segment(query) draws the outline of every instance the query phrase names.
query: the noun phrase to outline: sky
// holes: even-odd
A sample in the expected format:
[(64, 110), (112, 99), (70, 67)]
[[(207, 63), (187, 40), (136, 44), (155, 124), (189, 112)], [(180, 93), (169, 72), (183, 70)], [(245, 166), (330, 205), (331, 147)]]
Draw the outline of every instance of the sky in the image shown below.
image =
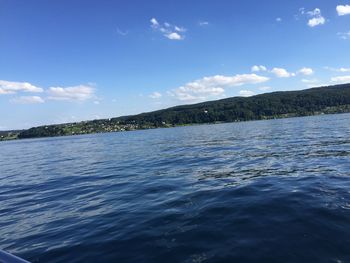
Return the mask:
[(317, 86), (350, 83), (350, 0), (289, 0), (234, 0), (176, 0), (114, 0), (0, 0), (0, 113), (0, 130), (19, 129), (42, 125), (113, 117), (140, 113), (180, 105), (235, 96), (251, 96), (267, 92), (304, 89)]

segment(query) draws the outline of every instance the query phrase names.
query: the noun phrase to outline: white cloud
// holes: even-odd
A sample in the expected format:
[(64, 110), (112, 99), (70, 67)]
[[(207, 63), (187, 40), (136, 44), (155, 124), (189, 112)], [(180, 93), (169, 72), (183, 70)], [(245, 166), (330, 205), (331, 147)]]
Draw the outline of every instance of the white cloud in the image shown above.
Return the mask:
[(339, 68), (339, 70), (338, 68), (339, 72), (350, 72), (350, 68)]
[(267, 86), (262, 86), (264, 87), (260, 87), (259, 90), (264, 91), (268, 91), (272, 89), (271, 87)]
[(350, 68), (339, 68), (339, 72), (350, 72)]
[(307, 11), (306, 14), (310, 16), (317, 16), (321, 15), (321, 10), (319, 8), (315, 8), (315, 9), (311, 11)]
[(336, 8), (336, 10), (339, 16), (349, 15), (350, 13), (350, 5), (338, 5)]
[(345, 67), (338, 68), (328, 67), (324, 67), (324, 69), (336, 72), (350, 72), (350, 68), (343, 68)]
[(199, 26), (205, 26), (209, 25), (209, 22), (205, 21), (200, 21), (198, 22)]
[(43, 92), (43, 89), (35, 86), (27, 82), (14, 82), (10, 81), (0, 80), (0, 95), (3, 94), (14, 94), (18, 92), (29, 92), (36, 93)]
[(164, 36), (171, 40), (182, 40), (183, 38), (183, 36), (182, 36), (176, 32), (171, 32), (173, 33), (165, 34)]
[(0, 95), (14, 94), (16, 92), (14, 91), (1, 88), (0, 89)]
[(308, 21), (308, 25), (311, 27), (315, 27), (316, 26), (325, 24), (325, 18), (321, 16), (317, 17), (315, 17), (311, 19)]
[(350, 83), (350, 76), (339, 76), (335, 77), (332, 77), (331, 80), (333, 82), (341, 84), (342, 83)]
[(302, 16), (303, 15), (309, 17), (307, 25), (310, 27), (314, 27), (325, 24), (326, 20), (323, 16), (322, 17), (321, 11), (319, 8), (315, 8), (314, 10), (309, 11), (305, 11), (305, 8), (300, 8), (299, 10)]
[(261, 65), (254, 65), (251, 69), (252, 72), (267, 71), (267, 68), (265, 66)]
[(350, 31), (346, 32), (340, 32), (336, 34), (340, 37), (340, 38), (345, 40), (350, 39)]
[(282, 18), (278, 17), (277, 19), (276, 17), (276, 22), (281, 22), (282, 20)]
[(186, 29), (182, 27), (174, 26), (175, 31), (182, 32), (186, 32), (187, 30)]
[(319, 86), (327, 86), (327, 84), (320, 84), (319, 80), (317, 79), (302, 79), (301, 82), (307, 84), (305, 85), (309, 88), (312, 88), (316, 86), (316, 85)]
[(38, 96), (20, 96), (22, 97), (15, 98), (10, 100), (10, 102), (18, 104), (37, 104), (44, 103), (44, 99)]
[(175, 25), (169, 24), (171, 23), (166, 22), (162, 24), (159, 23), (156, 18), (153, 18), (150, 20), (151, 24), (151, 28), (156, 31), (160, 32), (165, 37), (171, 40), (183, 40), (185, 37), (183, 33), (187, 31), (186, 28)]
[(294, 73), (289, 73), (286, 69), (282, 68), (273, 68), (271, 71), (271, 73), (275, 74), (278, 78), (288, 78), (295, 75)]
[(191, 91), (187, 90), (186, 90), (182, 87), (179, 88), (168, 92), (168, 95), (172, 96), (181, 101), (190, 101), (188, 102), (202, 101), (206, 99), (207, 97), (211, 95), (210, 93), (202, 95), (203, 96), (197, 95), (195, 96), (190, 94)]
[(159, 26), (159, 25), (158, 21), (154, 18), (153, 17), (150, 21), (152, 26), (155, 27)]
[(255, 84), (265, 82), (269, 80), (269, 78), (262, 76), (261, 76), (254, 74), (240, 74), (242, 75), (229, 76), (217, 75), (209, 77), (205, 77), (197, 82), (211, 86), (225, 86), (229, 87), (240, 86), (246, 84)]
[(303, 83), (310, 84), (314, 84), (318, 82), (318, 80), (316, 79), (303, 79), (301, 80)]
[[(269, 71), (269, 72), (274, 74), (279, 78), (287, 78), (296, 76), (298, 74), (308, 75), (312, 75), (314, 73), (313, 69), (305, 67), (302, 68), (298, 71), (296, 73), (290, 72), (283, 68), (278, 68), (276, 67)], [(253, 72), (267, 71), (267, 68), (265, 66), (259, 65), (254, 65), (251, 69), (252, 73)]]
[(261, 76), (254, 74), (240, 74), (242, 75), (229, 76), (217, 75), (203, 78), (186, 84), (176, 89), (169, 92), (169, 95), (173, 96), (182, 101), (199, 101), (214, 97), (223, 96), (225, 91), (225, 88), (241, 86), (245, 84), (254, 84), (266, 82), (269, 78)]
[(239, 93), (240, 96), (247, 97), (253, 96), (256, 94), (252, 91), (248, 90), (240, 90)]
[(211, 98), (216, 98), (220, 96), (224, 95), (225, 90), (224, 88), (216, 87), (203, 87), (197, 88), (183, 87), (183, 86), (168, 93), (172, 96), (175, 96), (178, 100), (183, 101), (200, 101), (207, 100)]
[(297, 72), (300, 74), (307, 75), (305, 76), (312, 75), (314, 73), (313, 69), (304, 67), (304, 68), (301, 69)]
[(154, 92), (148, 96), (153, 99), (158, 99), (162, 97), (162, 94), (158, 92)]
[(49, 96), (48, 99), (55, 100), (76, 101), (84, 101), (89, 99), (94, 98), (95, 89), (92, 87), (85, 85), (78, 85), (80, 86), (66, 87), (50, 87), (48, 91)]

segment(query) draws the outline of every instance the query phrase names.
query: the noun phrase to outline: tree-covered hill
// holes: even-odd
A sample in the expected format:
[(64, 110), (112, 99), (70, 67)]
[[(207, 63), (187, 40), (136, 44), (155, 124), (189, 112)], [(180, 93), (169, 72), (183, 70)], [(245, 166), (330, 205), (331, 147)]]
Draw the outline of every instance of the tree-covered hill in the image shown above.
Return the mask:
[(189, 105), (178, 106), (166, 109), (130, 116), (126, 116), (109, 119), (105, 119), (64, 124), (41, 126), (22, 131), (18, 134), (18, 138), (29, 138), (93, 133), (143, 129), (181, 125), (206, 123), (229, 122), (266, 119), (321, 114), (350, 112), (350, 84), (344, 84), (342, 85), (330, 86), (297, 91), (275, 92), (258, 95), (246, 98), (244, 97), (235, 97)]
[(113, 119), (126, 122), (151, 123), (160, 125), (163, 122), (174, 124), (183, 124), (215, 122), (228, 122), (261, 119), (276, 117), (283, 117), (284, 115), (303, 116), (317, 113), (331, 107), (337, 107), (343, 105), (350, 105), (350, 84), (342, 85), (309, 89), (300, 91), (273, 92), (246, 98), (242, 97), (236, 97), (213, 101), (190, 105), (179, 106), (163, 110), (131, 116), (122, 117)]

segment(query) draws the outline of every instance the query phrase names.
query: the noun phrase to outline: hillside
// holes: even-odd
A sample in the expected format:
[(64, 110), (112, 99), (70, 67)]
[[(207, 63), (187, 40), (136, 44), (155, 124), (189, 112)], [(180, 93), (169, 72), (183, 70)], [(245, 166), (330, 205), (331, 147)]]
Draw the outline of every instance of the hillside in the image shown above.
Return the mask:
[(43, 126), (32, 128), (18, 132), (17, 139), (28, 138), (82, 134), (105, 132), (111, 132), (162, 127), (169, 127), (182, 125), (206, 123), (229, 122), (255, 120), (324, 114), (350, 112), (350, 84), (340, 85), (315, 88), (297, 91), (275, 92), (258, 95), (246, 98), (244, 97), (235, 97), (189, 105), (178, 106), (166, 109), (130, 116), (126, 116), (114, 118), (63, 124)]

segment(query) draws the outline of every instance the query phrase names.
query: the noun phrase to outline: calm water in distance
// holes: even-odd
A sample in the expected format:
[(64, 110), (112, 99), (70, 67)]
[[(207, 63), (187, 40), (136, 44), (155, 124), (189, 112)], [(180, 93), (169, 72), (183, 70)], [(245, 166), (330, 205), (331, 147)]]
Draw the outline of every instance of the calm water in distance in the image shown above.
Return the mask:
[(186, 127), (91, 135), (0, 142), (0, 248), (35, 262), (270, 262), (350, 262), (350, 114), (340, 114), (288, 119)]

